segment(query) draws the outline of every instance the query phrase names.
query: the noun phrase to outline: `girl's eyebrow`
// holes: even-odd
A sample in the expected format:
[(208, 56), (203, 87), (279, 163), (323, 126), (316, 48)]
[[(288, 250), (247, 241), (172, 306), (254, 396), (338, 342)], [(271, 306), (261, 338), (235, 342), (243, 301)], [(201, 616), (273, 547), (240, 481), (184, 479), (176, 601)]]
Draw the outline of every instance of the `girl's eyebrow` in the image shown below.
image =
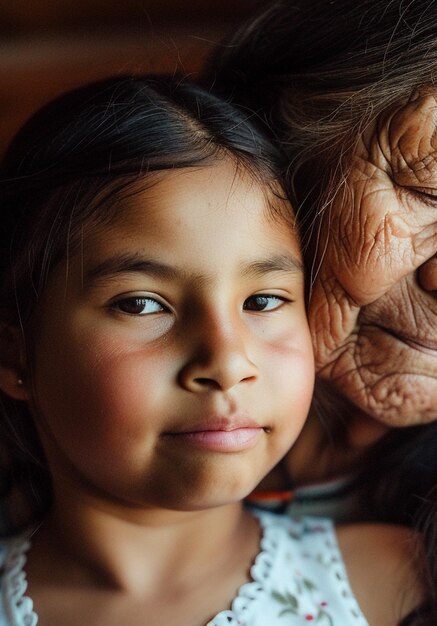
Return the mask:
[(98, 281), (113, 278), (119, 274), (128, 273), (142, 273), (169, 280), (176, 278), (181, 273), (171, 266), (155, 260), (145, 258), (137, 254), (122, 253), (113, 256), (105, 260), (87, 271), (85, 275), (85, 283)]
[(304, 266), (302, 261), (294, 255), (290, 254), (288, 255), (277, 255), (273, 257), (251, 262), (242, 267), (242, 273), (249, 275), (263, 275), (267, 273), (279, 271), (279, 272), (296, 273), (304, 273)]
[[(153, 259), (149, 259), (136, 254), (122, 253), (113, 256), (92, 267), (85, 273), (84, 280), (85, 285), (112, 279), (121, 274), (128, 273), (141, 273), (166, 280), (185, 279), (193, 279), (185, 271)], [(296, 274), (302, 274), (305, 269), (301, 260), (291, 254), (289, 255), (278, 255), (246, 263), (241, 266), (241, 274), (248, 276), (260, 276), (274, 272), (282, 272)], [(208, 280), (203, 276), (195, 276), (201, 280)]]

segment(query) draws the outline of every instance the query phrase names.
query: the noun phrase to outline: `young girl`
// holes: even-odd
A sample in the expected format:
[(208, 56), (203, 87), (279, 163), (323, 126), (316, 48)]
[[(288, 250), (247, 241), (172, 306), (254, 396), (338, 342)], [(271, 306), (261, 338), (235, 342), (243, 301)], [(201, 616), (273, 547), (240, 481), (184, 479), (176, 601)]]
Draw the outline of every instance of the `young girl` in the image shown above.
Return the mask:
[(387, 527), (346, 527), (335, 533), (328, 519), (297, 520), (243, 509), (241, 501), (289, 449), (303, 425), (312, 394), (313, 358), (305, 311), (302, 259), (292, 214), (282, 183), (283, 159), (253, 122), (228, 104), (182, 80), (152, 77), (132, 78), (120, 77), (80, 89), (44, 108), (19, 134), (6, 156), (1, 177), (1, 279), (0, 376), (3, 439), (10, 454), (10, 476), (17, 482), (30, 480), (39, 515), (23, 534), (2, 541), (0, 626), (183, 626), (224, 625), (273, 626), (315, 623), (325, 626), (391, 626), (421, 600), (412, 559), (411, 537), (406, 530)]

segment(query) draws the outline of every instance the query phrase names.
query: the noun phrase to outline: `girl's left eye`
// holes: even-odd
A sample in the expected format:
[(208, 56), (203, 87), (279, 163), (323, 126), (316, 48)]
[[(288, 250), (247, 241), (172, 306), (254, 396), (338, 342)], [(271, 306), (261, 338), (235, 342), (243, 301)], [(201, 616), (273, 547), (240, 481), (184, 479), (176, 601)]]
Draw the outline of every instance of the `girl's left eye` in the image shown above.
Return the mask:
[(162, 304), (153, 298), (142, 296), (137, 296), (135, 297), (129, 297), (113, 302), (112, 308), (123, 313), (142, 316), (162, 312), (166, 310)]
[(246, 299), (243, 306), (243, 310), (253, 311), (257, 312), (266, 311), (272, 311), (277, 309), (281, 307), (287, 300), (279, 296), (272, 295), (268, 294), (261, 294), (259, 295), (253, 295)]

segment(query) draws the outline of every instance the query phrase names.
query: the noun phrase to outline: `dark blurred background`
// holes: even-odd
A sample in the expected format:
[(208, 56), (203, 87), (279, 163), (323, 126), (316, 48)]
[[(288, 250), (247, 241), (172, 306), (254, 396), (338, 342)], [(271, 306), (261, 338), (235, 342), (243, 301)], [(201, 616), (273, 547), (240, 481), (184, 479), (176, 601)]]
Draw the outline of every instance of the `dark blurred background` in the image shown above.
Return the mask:
[(260, 0), (0, 0), (0, 156), (17, 129), (35, 109), (54, 96), (68, 89), (91, 80), (121, 72), (180, 71), (196, 76), (211, 48), (240, 22), (260, 6)]

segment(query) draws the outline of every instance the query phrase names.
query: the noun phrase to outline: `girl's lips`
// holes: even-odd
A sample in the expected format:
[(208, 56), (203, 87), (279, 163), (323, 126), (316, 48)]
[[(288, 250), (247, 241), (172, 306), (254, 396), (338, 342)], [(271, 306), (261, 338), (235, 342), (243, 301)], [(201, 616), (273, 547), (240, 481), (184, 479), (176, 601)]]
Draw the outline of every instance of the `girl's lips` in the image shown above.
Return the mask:
[(172, 440), (177, 443), (215, 452), (240, 452), (254, 447), (262, 435), (267, 430), (258, 426), (246, 426), (234, 428), (229, 430), (220, 429), (214, 430), (198, 430), (189, 432), (169, 433), (163, 435), (168, 439)]

